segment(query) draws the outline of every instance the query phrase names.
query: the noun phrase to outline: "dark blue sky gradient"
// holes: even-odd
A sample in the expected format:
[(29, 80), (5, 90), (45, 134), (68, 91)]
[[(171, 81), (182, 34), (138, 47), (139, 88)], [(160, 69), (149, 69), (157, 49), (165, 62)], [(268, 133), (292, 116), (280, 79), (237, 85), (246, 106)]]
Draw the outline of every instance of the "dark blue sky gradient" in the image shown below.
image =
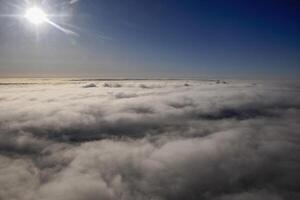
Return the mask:
[[(79, 27), (80, 38), (70, 39), (75, 47), (67, 44), (62, 48), (66, 50), (78, 48), (87, 60), (81, 59), (80, 64), (72, 69), (72, 62), (65, 60), (56, 65), (47, 63), (47, 55), (43, 55), (45, 61), (42, 65), (54, 69), (39, 72), (36, 68), (33, 73), (44, 73), (58, 74), (62, 72), (58, 66), (63, 65), (69, 66), (65, 73), (90, 75), (151, 76), (196, 76), (200, 75), (223, 76), (291, 76), (300, 75), (300, 0), (208, 0), (204, 1), (184, 0), (81, 0), (76, 6), (71, 24)], [(49, 33), (56, 31), (50, 30), (47, 34), (47, 43), (51, 48), (51, 52), (57, 46), (61, 47), (61, 40), (66, 40), (66, 36), (57, 36), (61, 33)], [(56, 39), (51, 44), (51, 37)], [(29, 59), (38, 55), (30, 55)], [(73, 60), (71, 55), (69, 60)]]

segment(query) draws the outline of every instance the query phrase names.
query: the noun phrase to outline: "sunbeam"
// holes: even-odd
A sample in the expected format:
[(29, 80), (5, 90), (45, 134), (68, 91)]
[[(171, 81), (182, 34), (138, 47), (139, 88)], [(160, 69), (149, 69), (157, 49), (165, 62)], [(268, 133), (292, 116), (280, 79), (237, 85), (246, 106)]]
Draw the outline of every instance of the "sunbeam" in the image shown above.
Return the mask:
[(59, 30), (66, 34), (70, 35), (79, 36), (79, 34), (75, 32), (65, 28), (59, 25), (48, 19), (47, 18), (46, 22), (54, 27)]

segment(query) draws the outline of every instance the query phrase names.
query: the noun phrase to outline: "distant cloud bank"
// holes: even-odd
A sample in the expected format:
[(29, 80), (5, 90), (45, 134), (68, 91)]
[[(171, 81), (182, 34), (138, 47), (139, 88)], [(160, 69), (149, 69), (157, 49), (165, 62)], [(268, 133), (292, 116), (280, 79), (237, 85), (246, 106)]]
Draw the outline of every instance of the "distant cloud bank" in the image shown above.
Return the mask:
[(45, 82), (0, 84), (0, 199), (9, 200), (94, 200), (98, 199), (105, 200), (200, 200), (293, 200), (300, 199), (300, 132), (300, 90), (299, 85), (285, 83), (233, 81), (178, 81), (174, 80), (142, 81), (125, 80), (121, 81), (70, 81), (52, 82), (48, 80)]

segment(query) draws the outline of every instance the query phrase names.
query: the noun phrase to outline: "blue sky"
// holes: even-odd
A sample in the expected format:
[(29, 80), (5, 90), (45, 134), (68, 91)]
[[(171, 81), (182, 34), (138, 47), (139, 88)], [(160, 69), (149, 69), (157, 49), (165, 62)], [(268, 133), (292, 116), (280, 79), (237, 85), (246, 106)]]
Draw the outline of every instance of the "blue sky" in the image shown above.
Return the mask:
[[(43, 4), (45, 10), (55, 13), (66, 13), (71, 16), (66, 19), (52, 19), (57, 23), (77, 33), (78, 35), (67, 35), (50, 26), (46, 25), (39, 27), (40, 31), (38, 40), (35, 33), (36, 28), (20, 19), (0, 17), (0, 75), (19, 76), (57, 75), (98, 76), (123, 76), (127, 77), (164, 76), (178, 77), (183, 76), (220, 76), (243, 77), (247, 76), (258, 77), (282, 76), (287, 77), (297, 77), (300, 73), (300, 2), (295, 0), (278, 1), (264, 0), (226, 0), (208, 0), (204, 1), (188, 0), (184, 1), (170, 0), (83, 0), (71, 5), (66, 1), (52, 1), (48, 4)], [(3, 15), (22, 11), (2, 0), (0, 12)]]

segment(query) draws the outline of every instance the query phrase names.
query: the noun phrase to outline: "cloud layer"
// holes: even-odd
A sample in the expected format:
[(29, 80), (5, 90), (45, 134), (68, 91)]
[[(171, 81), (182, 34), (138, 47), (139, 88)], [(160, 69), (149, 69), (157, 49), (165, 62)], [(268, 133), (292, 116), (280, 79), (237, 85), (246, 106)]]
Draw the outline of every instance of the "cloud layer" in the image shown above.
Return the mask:
[(109, 200), (146, 200), (150, 199), (163, 200), (203, 199), (208, 200), (266, 200), (299, 199), (300, 195), (300, 162), (299, 158), (300, 138), (299, 134), (300, 104), (299, 85), (287, 83), (238, 81), (172, 81), (162, 80), (158, 81), (126, 80), (121, 81), (81, 80), (25, 80), (21, 82), (0, 82), (0, 199), (11, 200), (35, 200), (39, 199), (76, 200), (94, 200), (98, 199)]

